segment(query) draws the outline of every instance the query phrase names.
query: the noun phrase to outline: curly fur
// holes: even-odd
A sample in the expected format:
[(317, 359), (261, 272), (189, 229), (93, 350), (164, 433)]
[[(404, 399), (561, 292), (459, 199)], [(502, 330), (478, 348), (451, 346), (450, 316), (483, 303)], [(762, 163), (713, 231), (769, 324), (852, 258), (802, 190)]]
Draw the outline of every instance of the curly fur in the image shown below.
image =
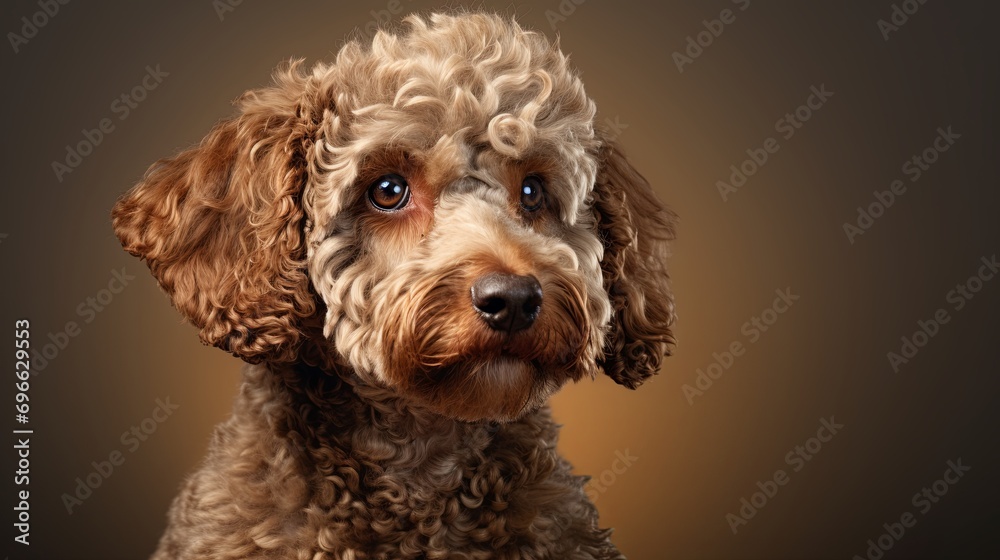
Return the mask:
[[(244, 94), (236, 117), (223, 121), (197, 146), (155, 164), (113, 210), (113, 225), (126, 250), (143, 259), (179, 311), (199, 328), (202, 342), (222, 348), (249, 362), (232, 418), (217, 429), (204, 464), (189, 478), (171, 509), (169, 525), (153, 558), (439, 559), (620, 559), (571, 466), (555, 452), (557, 432), (544, 401), (566, 382), (602, 372), (631, 389), (654, 373), (672, 344), (674, 310), (665, 264), (674, 218), (606, 135), (592, 126), (596, 109), (564, 55), (542, 36), (494, 15), (471, 14), (410, 16), (402, 33), (379, 32), (370, 45), (348, 43), (333, 61), (305, 70), (300, 60), (279, 69), (271, 86)], [(488, 329), (471, 304), (470, 288), (477, 279), (497, 272), (536, 277), (544, 297), (537, 320), (523, 333)], [(396, 213), (377, 212), (366, 199), (367, 186), (388, 172), (407, 178), (411, 203)], [(518, 206), (520, 182), (529, 174), (545, 179), (544, 208), (529, 215)]]

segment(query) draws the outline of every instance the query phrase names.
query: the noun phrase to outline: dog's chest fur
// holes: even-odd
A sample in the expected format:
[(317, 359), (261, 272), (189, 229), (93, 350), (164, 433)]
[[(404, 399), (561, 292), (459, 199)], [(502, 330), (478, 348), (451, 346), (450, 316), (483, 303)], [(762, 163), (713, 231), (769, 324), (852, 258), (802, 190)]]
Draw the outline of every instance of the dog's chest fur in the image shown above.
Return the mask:
[(308, 368), (289, 368), (281, 373), (253, 365), (246, 369), (244, 384), (231, 419), (217, 428), (205, 463), (187, 482), (169, 512), (175, 530), (166, 534), (154, 558), (430, 559), (434, 558), (501, 559), (620, 558), (604, 531), (597, 529), (597, 513), (582, 491), (584, 479), (571, 475), (571, 466), (556, 453), (557, 428), (545, 408), (511, 424), (463, 423), (409, 409), (377, 389), (351, 386), (334, 375)]

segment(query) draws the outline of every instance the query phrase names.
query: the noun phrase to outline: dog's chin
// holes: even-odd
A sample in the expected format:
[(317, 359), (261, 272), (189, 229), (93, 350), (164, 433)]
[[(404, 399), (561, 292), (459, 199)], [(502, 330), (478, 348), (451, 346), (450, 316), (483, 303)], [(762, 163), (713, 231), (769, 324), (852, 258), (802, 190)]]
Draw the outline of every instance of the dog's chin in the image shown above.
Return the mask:
[(409, 387), (411, 396), (438, 414), (463, 421), (494, 421), (507, 422), (515, 420), (542, 405), (548, 396), (558, 389), (561, 383), (542, 374), (536, 365), (526, 360), (508, 355), (500, 355), (493, 357), (464, 361), (418, 375), (419, 380)]

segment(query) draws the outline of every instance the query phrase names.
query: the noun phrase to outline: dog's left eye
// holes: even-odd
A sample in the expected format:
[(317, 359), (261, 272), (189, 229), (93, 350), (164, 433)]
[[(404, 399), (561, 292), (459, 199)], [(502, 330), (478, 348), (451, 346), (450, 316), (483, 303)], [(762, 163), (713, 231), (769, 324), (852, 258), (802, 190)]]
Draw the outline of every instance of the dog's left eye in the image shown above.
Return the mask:
[(520, 203), (523, 209), (529, 212), (534, 212), (541, 208), (544, 202), (543, 182), (538, 176), (528, 176), (522, 181), (520, 199)]
[(369, 201), (378, 209), (384, 211), (396, 211), (406, 206), (409, 201), (410, 197), (409, 189), (406, 180), (399, 176), (394, 174), (389, 174), (381, 177), (372, 184), (369, 189), (368, 194)]

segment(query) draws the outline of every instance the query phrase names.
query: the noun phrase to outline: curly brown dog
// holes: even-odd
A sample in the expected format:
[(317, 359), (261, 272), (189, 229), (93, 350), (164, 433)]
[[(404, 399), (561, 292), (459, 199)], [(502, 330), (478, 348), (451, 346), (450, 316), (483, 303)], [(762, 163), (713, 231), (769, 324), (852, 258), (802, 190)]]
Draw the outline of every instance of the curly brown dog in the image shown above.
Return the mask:
[(496, 15), (470, 14), (408, 16), (400, 33), (380, 32), (369, 45), (348, 42), (333, 61), (307, 70), (296, 60), (277, 72), (272, 86), (246, 93), (238, 102), (239, 114), (218, 124), (199, 145), (155, 164), (113, 210), (114, 229), (127, 251), (143, 259), (177, 309), (200, 329), (201, 341), (224, 349), (250, 363), (231, 419), (217, 427), (204, 464), (188, 479), (173, 504), (155, 559), (621, 559), (571, 467), (556, 451), (557, 428), (545, 403), (565, 382), (602, 373), (633, 389), (654, 373), (672, 345), (673, 304), (665, 265), (674, 219), (604, 131), (594, 130), (595, 105), (556, 44)]

